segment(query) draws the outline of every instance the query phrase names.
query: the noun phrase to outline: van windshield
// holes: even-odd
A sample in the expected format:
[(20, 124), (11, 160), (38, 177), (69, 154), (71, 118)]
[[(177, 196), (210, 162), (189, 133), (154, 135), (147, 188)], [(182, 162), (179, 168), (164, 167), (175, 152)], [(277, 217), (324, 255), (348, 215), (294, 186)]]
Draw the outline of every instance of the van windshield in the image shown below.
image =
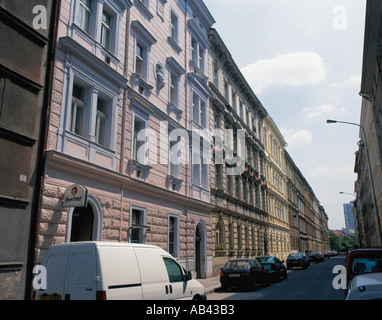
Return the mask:
[(382, 272), (382, 253), (373, 254), (371, 253), (369, 254), (362, 255), (360, 256), (356, 256), (353, 261), (351, 267), (351, 271), (354, 275), (358, 275), (368, 273), (375, 273)]

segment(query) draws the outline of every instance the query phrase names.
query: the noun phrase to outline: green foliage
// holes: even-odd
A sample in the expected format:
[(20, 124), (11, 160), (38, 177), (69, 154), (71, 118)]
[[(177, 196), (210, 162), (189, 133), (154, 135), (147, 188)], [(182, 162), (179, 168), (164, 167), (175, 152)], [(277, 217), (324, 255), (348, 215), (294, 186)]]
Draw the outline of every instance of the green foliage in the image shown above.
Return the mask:
[(354, 236), (352, 236), (346, 235), (341, 237), (335, 234), (333, 231), (329, 230), (329, 234), (330, 246), (331, 250), (338, 251), (346, 251), (356, 245), (356, 240)]

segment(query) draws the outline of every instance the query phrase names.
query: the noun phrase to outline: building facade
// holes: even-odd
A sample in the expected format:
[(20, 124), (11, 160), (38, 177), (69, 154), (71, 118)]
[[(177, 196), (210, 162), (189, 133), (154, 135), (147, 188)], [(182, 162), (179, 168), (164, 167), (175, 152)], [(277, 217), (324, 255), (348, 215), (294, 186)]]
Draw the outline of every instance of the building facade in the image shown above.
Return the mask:
[[(237, 67), (224, 43), (215, 29), (211, 29), (209, 33), (210, 49), (209, 74), (209, 85), (212, 96), (210, 102), (210, 131), (221, 130), (212, 139), (213, 151), (211, 165), (211, 203), (214, 207), (212, 213), (212, 223), (214, 250), (214, 273), (218, 274), (228, 258), (255, 257), (269, 252), (267, 200), (267, 188), (265, 176), (265, 156), (262, 138), (263, 122), (267, 115), (265, 110), (253, 92)], [(223, 151), (218, 141), (219, 137), (226, 138)], [(229, 143), (228, 131), (232, 133), (232, 143)], [(240, 142), (239, 134), (240, 130), (244, 134)], [(224, 153), (221, 161), (217, 158)], [(231, 157), (235, 158), (235, 162), (231, 161)]]
[(265, 153), (265, 171), (268, 189), (267, 205), (269, 218), (268, 236), (271, 244), (270, 250), (270, 254), (280, 257), (280, 259), (285, 261), (291, 250), (290, 235), (290, 221), (288, 213), (288, 191), (286, 169), (285, 151), (286, 143), (280, 131), (271, 117), (269, 116), (265, 118), (263, 128), (263, 137)]
[[(211, 212), (208, 165), (193, 162), (194, 145), (190, 143), (193, 129), (206, 127), (210, 94), (207, 84), (207, 60), (208, 38), (207, 31), (215, 21), (202, 1), (120, 0), (63, 0), (59, 25), (59, 36), (56, 54), (54, 82), (44, 178), (44, 186), (38, 228), (37, 257), (36, 262), (40, 262), (49, 246), (58, 243), (87, 240), (133, 242), (159, 245), (178, 258), (180, 263), (197, 277), (206, 277), (212, 274)], [(84, 185), (88, 192), (88, 206), (76, 208), (64, 205), (63, 194), (74, 185)]]
[[(358, 175), (355, 185), (355, 191), (357, 196), (353, 211), (358, 244), (364, 246), (382, 246), (382, 241), (381, 228), (382, 194), (381, 163), (382, 155), (382, 139), (381, 135), (382, 123), (382, 104), (381, 95), (382, 85), (380, 65), (381, 63), (381, 50), (382, 28), (381, 22), (382, 12), (382, 4), (377, 1), (367, 1), (366, 11), (365, 30), (363, 61), (361, 90), (360, 95), (363, 97), (362, 102), (360, 126), (361, 124), (359, 149), (356, 155), (355, 171)], [(371, 168), (369, 170), (369, 158)]]
[(11, 1), (5, 0), (0, 2), (0, 38), (2, 44), (0, 50), (0, 146), (1, 150), (0, 161), (1, 180), (0, 189), (0, 300), (21, 299), (28, 297), (31, 290), (30, 286), (33, 264), (35, 230), (40, 192), (40, 179), (43, 162), (42, 148), (45, 140), (45, 119), (48, 108), (48, 98), (51, 79), (51, 53), (53, 49), (55, 32), (54, 25), (58, 7), (56, 1)]

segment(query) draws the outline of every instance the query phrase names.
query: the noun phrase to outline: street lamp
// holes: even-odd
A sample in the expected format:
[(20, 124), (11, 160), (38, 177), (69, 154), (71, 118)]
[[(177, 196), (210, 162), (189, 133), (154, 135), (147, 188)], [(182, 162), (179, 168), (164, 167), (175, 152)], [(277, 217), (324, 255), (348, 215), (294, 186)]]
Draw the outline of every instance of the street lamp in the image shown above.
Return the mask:
[(340, 121), (334, 120), (327, 120), (327, 124), (333, 124), (338, 123), (351, 125), (358, 126), (363, 131), (365, 147), (368, 160), (369, 171), (371, 179), (372, 188), (374, 201), (375, 211), (376, 212), (378, 228), (380, 241), (380, 245), (382, 245), (382, 234), (380, 220), (378, 206), (377, 200), (375, 192), (375, 188), (371, 165), (369, 152), (366, 133), (364, 127), (359, 124), (351, 122)]
[(339, 192), (339, 194), (344, 195), (351, 195), (355, 197), (356, 197), (356, 195), (351, 193), (343, 192)]

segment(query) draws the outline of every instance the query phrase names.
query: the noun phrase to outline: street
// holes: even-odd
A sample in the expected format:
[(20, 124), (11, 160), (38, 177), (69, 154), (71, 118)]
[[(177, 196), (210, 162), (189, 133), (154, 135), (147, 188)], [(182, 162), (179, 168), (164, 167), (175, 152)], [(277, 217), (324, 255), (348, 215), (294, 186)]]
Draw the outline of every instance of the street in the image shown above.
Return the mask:
[(220, 291), (212, 293), (207, 296), (208, 300), (344, 300), (344, 290), (334, 290), (332, 283), (334, 278), (337, 274), (333, 274), (333, 268), (337, 265), (345, 265), (345, 256), (336, 256), (319, 263), (313, 263), (305, 270), (298, 269), (288, 270), (288, 278), (277, 283), (274, 283), (267, 287), (260, 287), (255, 292), (237, 288), (232, 288), (224, 292)]

